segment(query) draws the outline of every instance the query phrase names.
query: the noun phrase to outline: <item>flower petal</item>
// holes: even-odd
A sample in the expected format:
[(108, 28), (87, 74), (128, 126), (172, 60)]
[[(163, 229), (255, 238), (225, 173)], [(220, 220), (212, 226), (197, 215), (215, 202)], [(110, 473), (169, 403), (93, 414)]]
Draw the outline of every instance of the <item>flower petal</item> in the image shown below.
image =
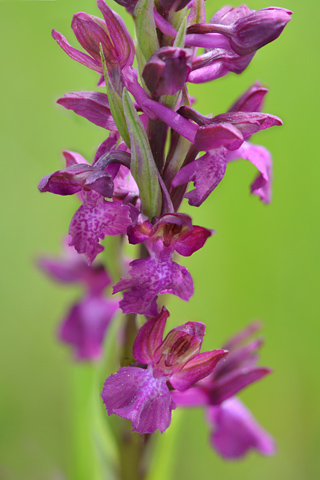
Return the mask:
[(251, 185), (251, 193), (258, 195), (263, 203), (270, 203), (271, 199), (272, 166), (272, 158), (270, 152), (265, 147), (244, 142), (242, 146), (239, 149), (232, 152), (228, 152), (227, 159), (228, 162), (240, 158), (250, 161), (260, 172), (260, 173)]
[(237, 398), (231, 398), (220, 406), (214, 407), (210, 407), (208, 411), (208, 420), (213, 429), (211, 436), (211, 441), (212, 445), (223, 458), (230, 459), (236, 459), (244, 456), (249, 450), (254, 449), (267, 456), (274, 454), (276, 449), (274, 439), (259, 425), (250, 412)]
[(102, 264), (96, 264), (93, 266), (89, 266), (85, 260), (72, 249), (68, 247), (70, 251), (68, 256), (63, 257), (59, 259), (48, 257), (41, 257), (38, 262), (39, 267), (49, 275), (53, 279), (58, 282), (68, 284), (75, 283), (79, 283), (84, 285), (90, 294), (95, 295), (101, 294), (106, 287), (111, 283), (111, 279)]
[(112, 375), (106, 379), (101, 395), (109, 415), (116, 414), (124, 418), (131, 420), (133, 425), (133, 430), (143, 434), (148, 433), (154, 433), (158, 428), (162, 434), (169, 427), (171, 420), (171, 410), (176, 408), (164, 379), (155, 379), (152, 374), (152, 370), (147, 370), (136, 367), (122, 367), (116, 374)]
[(102, 71), (102, 67), (99, 49), (101, 43), (106, 59), (107, 63), (112, 63), (116, 61), (117, 57), (115, 48), (110, 39), (104, 22), (98, 17), (82, 12), (74, 14), (71, 25), (72, 29), (78, 41), (81, 45), (93, 58), (97, 63), (101, 65), (101, 69), (100, 74)]
[(250, 87), (232, 106), (229, 110), (229, 112), (243, 111), (246, 112), (260, 112), (262, 107), (262, 103), (264, 98), (268, 91), (268, 88), (263, 87), (257, 82)]
[(119, 308), (118, 302), (114, 300), (106, 300), (102, 297), (98, 296), (90, 296), (72, 307), (67, 317), (59, 328), (59, 336), (60, 340), (73, 346), (75, 357), (80, 360), (99, 359), (102, 352), (102, 346), (106, 331), (111, 320)]
[(87, 177), (92, 171), (92, 167), (87, 164), (75, 164), (65, 169), (57, 171), (52, 174), (43, 177), (38, 186), (39, 190), (42, 192), (48, 192), (64, 196), (67, 195), (72, 195), (77, 192), (81, 191), (83, 183), (84, 183)]
[(193, 293), (193, 283), (192, 278), (187, 269), (172, 261), (160, 262), (155, 259), (150, 258), (135, 260), (130, 263), (130, 269), (128, 274), (121, 278), (119, 282), (113, 287), (113, 294), (125, 290), (120, 305), (124, 313), (135, 313), (155, 316), (159, 313), (156, 301), (158, 294), (165, 293), (170, 293), (178, 296), (184, 300), (189, 300)]
[(107, 235), (111, 236), (126, 233), (127, 228), (131, 223), (131, 219), (129, 215), (129, 207), (119, 202), (106, 202), (103, 197), (95, 192), (84, 192), (84, 204), (77, 210), (72, 219), (70, 225), (69, 230), (72, 240), (69, 245), (74, 246), (78, 253), (85, 253), (90, 265), (97, 255), (105, 249), (98, 243), (102, 239)]
[(85, 164), (90, 165), (89, 163), (83, 156), (76, 152), (64, 150), (63, 152), (62, 152), (66, 162), (66, 167), (68, 167), (75, 164)]
[(57, 103), (63, 106), (67, 109), (72, 110), (77, 114), (85, 118), (96, 125), (109, 130), (115, 131), (116, 127), (111, 114), (107, 95), (101, 92), (82, 91), (80, 92), (72, 92), (64, 95), (64, 97), (58, 99)]
[(174, 402), (178, 407), (188, 407), (207, 406), (209, 403), (209, 393), (204, 389), (200, 387), (195, 386), (183, 391), (175, 390), (171, 391), (171, 395)]
[(210, 398), (210, 405), (217, 405), (223, 402), (234, 395), (247, 386), (254, 382), (258, 381), (271, 372), (270, 368), (263, 367), (254, 366), (246, 368), (240, 368), (224, 376), (220, 379), (213, 381), (211, 389)]
[(216, 188), (224, 176), (226, 168), (226, 149), (217, 149), (195, 160), (181, 169), (174, 178), (172, 184), (172, 188), (192, 181), (194, 183), (195, 189), (187, 193), (185, 197), (189, 199), (189, 204), (197, 207), (201, 205), (215, 188)]
[(207, 125), (199, 127), (199, 128), (196, 134), (194, 143), (196, 148), (200, 151), (207, 151), (220, 148), (225, 147), (231, 150), (235, 150), (239, 148), (243, 142), (244, 138), (241, 131), (235, 126), (230, 123), (215, 123), (213, 124)]
[(181, 255), (185, 256), (189, 256), (198, 250), (203, 247), (206, 241), (214, 232), (213, 230), (210, 230), (200, 226), (193, 226), (192, 232), (184, 238), (179, 238), (175, 244), (175, 250)]
[(114, 11), (108, 6), (104, 0), (97, 0), (97, 5), (103, 15), (107, 28), (113, 44), (117, 53), (118, 60), (122, 68), (132, 65), (134, 58), (135, 53), (134, 44), (132, 39), (128, 31), (122, 18)]
[(170, 315), (167, 309), (163, 307), (159, 315), (149, 320), (140, 328), (135, 340), (133, 347), (133, 355), (135, 359), (143, 364), (147, 364), (151, 363), (154, 358), (154, 353), (162, 342), (164, 329), (166, 324), (167, 319)]
[(67, 54), (71, 58), (86, 66), (91, 69), (95, 70), (99, 73), (102, 73), (102, 69), (101, 62), (98, 62), (90, 56), (76, 49), (69, 44), (64, 36), (59, 32), (54, 29), (52, 31), (52, 37), (56, 40), (59, 45)]
[(170, 378), (170, 382), (174, 388), (180, 391), (186, 390), (200, 380), (208, 376), (212, 372), (216, 365), (228, 352), (225, 350), (215, 350), (213, 351), (200, 353), (186, 363), (186, 365), (179, 371), (173, 374)]
[(194, 142), (195, 135), (198, 130), (198, 126), (186, 119), (181, 115), (167, 107), (161, 104), (150, 99), (146, 99), (142, 104), (145, 108), (149, 109), (168, 125), (177, 132), (188, 140)]

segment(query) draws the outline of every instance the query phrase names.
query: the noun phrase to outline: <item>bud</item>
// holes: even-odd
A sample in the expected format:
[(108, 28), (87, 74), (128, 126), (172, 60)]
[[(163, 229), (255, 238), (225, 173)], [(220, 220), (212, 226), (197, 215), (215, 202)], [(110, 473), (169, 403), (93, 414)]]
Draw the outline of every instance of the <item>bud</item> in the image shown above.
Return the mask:
[[(290, 19), (292, 12), (286, 9), (278, 7), (270, 7), (256, 11), (251, 11), (244, 5), (235, 9), (226, 7), (215, 14), (209, 24), (195, 24), (187, 28), (187, 34), (222, 34), (230, 38), (230, 43), (231, 47), (235, 53), (242, 56), (253, 53), (265, 45), (276, 39), (280, 34)], [(198, 45), (197, 42), (193, 42), (193, 46), (203, 46), (206, 48), (212, 48), (210, 35), (208, 37), (207, 44)]]
[(102, 47), (108, 69), (111, 73), (114, 69), (118, 70), (132, 65), (134, 56), (134, 47), (133, 42), (127, 30), (123, 21), (118, 14), (110, 9), (103, 0), (97, 0), (98, 7), (103, 14), (104, 20), (83, 12), (76, 13), (73, 18), (71, 26), (76, 37), (81, 46), (85, 49), (88, 55), (72, 47), (63, 36), (55, 30), (52, 31), (52, 36), (66, 53), (73, 59), (92, 69), (101, 74), (103, 71), (100, 54), (100, 44)]
[(234, 51), (240, 55), (246, 55), (255, 51), (274, 40), (279, 36), (286, 25), (289, 21), (292, 13), (288, 10), (278, 7), (269, 7), (252, 13), (237, 20), (233, 25), (233, 33), (231, 37), (231, 45)]
[(186, 81), (191, 70), (192, 62), (192, 51), (188, 49), (173, 47), (163, 47), (153, 54), (145, 66), (142, 76), (150, 92), (156, 96), (167, 95), (173, 95), (181, 90)]

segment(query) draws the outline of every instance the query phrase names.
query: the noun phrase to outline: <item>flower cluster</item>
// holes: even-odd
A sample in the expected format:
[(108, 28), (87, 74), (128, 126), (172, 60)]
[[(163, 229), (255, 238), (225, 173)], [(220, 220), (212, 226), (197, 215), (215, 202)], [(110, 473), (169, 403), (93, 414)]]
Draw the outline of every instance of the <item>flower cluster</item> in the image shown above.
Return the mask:
[[(214, 230), (193, 224), (189, 216), (178, 211), (185, 197), (192, 206), (199, 207), (223, 180), (229, 162), (244, 158), (255, 166), (258, 172), (250, 191), (267, 204), (271, 198), (272, 163), (270, 154), (264, 147), (250, 143), (252, 134), (282, 123), (278, 117), (261, 111), (268, 90), (258, 83), (254, 84), (223, 113), (205, 116), (193, 108), (193, 101), (188, 92), (188, 84), (209, 82), (233, 72), (239, 75), (248, 66), (257, 50), (278, 37), (290, 19), (291, 11), (282, 8), (270, 7), (255, 11), (242, 4), (239, 8), (224, 7), (206, 24), (204, 0), (119, 0), (134, 19), (137, 40), (135, 45), (120, 16), (109, 8), (104, 0), (96, 0), (104, 19), (81, 12), (74, 15), (71, 26), (76, 38), (86, 53), (71, 46), (62, 34), (53, 29), (52, 36), (69, 57), (98, 73), (97, 84), (106, 91), (71, 92), (58, 100), (59, 104), (107, 131), (105, 140), (99, 146), (91, 164), (78, 153), (64, 151), (66, 167), (44, 177), (39, 184), (39, 191), (62, 195), (77, 195), (81, 203), (70, 222), (69, 245), (79, 254), (84, 254), (87, 261), (73, 259), (63, 262), (47, 259), (41, 260), (41, 267), (54, 278), (63, 282), (80, 282), (86, 286), (86, 297), (72, 308), (60, 330), (60, 339), (73, 345), (78, 358), (95, 358), (100, 355), (105, 331), (118, 306), (118, 301), (106, 300), (101, 293), (111, 281), (104, 268), (94, 260), (105, 249), (101, 243), (105, 236), (119, 236), (119, 240), (141, 245), (141, 256), (130, 263), (125, 273), (113, 286), (113, 294), (123, 292), (119, 305), (124, 314), (139, 314), (147, 317), (133, 342), (133, 362), (105, 380), (102, 397), (108, 412), (131, 420), (134, 430), (140, 433), (152, 433), (158, 428), (162, 433), (170, 424), (172, 410), (178, 406), (206, 405), (212, 432), (212, 444), (225, 458), (237, 458), (253, 447), (265, 454), (271, 454), (274, 449), (272, 441), (234, 396), (243, 387), (263, 377), (270, 370), (254, 365), (260, 340), (243, 346), (242, 342), (255, 327), (228, 343), (224, 349), (199, 353), (206, 326), (198, 322), (190, 322), (173, 329), (162, 339), (169, 312), (158, 305), (158, 295), (171, 293), (188, 302), (194, 292), (193, 280), (187, 269), (175, 261), (174, 255), (190, 256), (205, 245)], [(136, 55), (138, 71), (132, 66)]]

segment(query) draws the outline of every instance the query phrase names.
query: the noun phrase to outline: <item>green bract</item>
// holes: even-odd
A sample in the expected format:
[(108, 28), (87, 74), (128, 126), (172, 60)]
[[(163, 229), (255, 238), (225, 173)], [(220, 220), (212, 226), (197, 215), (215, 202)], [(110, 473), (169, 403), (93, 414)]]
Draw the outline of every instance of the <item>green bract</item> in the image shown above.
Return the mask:
[(121, 136), (129, 149), (130, 147), (130, 142), (128, 130), (124, 113), (123, 108), (122, 101), (121, 97), (114, 87), (112, 83), (109, 78), (103, 51), (100, 44), (100, 54), (103, 67), (103, 71), (106, 85), (109, 102), (110, 110), (114, 121), (116, 125)]
[(156, 28), (153, 15), (154, 1), (152, 0), (139, 0), (134, 10), (134, 15), (136, 31), (137, 38), (138, 44), (144, 56), (146, 61), (148, 61), (152, 54), (159, 48), (159, 44), (156, 31)]
[(130, 170), (139, 188), (143, 213), (150, 218), (157, 216), (161, 213), (162, 198), (161, 191), (158, 179), (158, 171), (154, 161), (150, 146), (145, 129), (142, 123), (131, 99), (126, 89), (123, 90), (123, 106), (128, 128), (130, 139), (131, 161)]

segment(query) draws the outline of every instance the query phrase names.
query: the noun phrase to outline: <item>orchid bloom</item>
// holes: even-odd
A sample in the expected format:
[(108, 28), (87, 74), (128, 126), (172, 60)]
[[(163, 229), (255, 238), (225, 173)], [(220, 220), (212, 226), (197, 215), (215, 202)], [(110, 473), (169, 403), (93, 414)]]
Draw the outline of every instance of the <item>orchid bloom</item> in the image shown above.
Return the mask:
[(270, 202), (271, 194), (272, 162), (270, 154), (264, 147), (250, 144), (248, 140), (252, 134), (270, 127), (282, 125), (282, 121), (278, 117), (260, 112), (266, 89), (255, 84), (242, 95), (227, 113), (210, 118), (204, 116), (189, 107), (181, 107), (177, 113), (167, 107), (151, 100), (145, 100), (143, 104), (185, 138), (193, 143), (194, 153), (193, 159), (199, 151), (206, 151), (204, 155), (182, 166), (171, 183), (172, 188), (187, 184), (192, 180), (195, 186), (195, 190), (188, 192), (185, 196), (193, 206), (200, 206), (221, 181), (225, 174), (227, 162), (240, 158), (248, 160), (259, 169), (259, 174), (251, 187), (252, 193), (259, 195), (262, 201), (266, 203)]
[(246, 344), (247, 339), (261, 327), (258, 323), (253, 323), (225, 344), (224, 348), (229, 351), (223, 362), (220, 362), (212, 373), (185, 392), (171, 392), (174, 402), (181, 407), (203, 406), (207, 407), (207, 420), (211, 430), (211, 445), (225, 458), (230, 459), (242, 457), (251, 449), (255, 449), (266, 455), (272, 455), (275, 451), (275, 444), (273, 439), (254, 419), (251, 414), (235, 396), (240, 391), (247, 386), (261, 379), (271, 372), (269, 368), (257, 366), (258, 351), (262, 344), (262, 339), (256, 339)]
[(124, 291), (123, 298), (119, 303), (124, 313), (134, 312), (151, 316), (155, 316), (158, 312), (157, 299), (158, 294), (169, 293), (176, 295), (187, 301), (193, 295), (193, 282), (190, 274), (186, 268), (181, 266), (172, 260), (175, 251), (184, 256), (189, 256), (203, 246), (207, 239), (213, 232), (202, 227), (192, 225), (191, 218), (184, 214), (165, 214), (156, 221), (153, 226), (148, 220), (128, 229), (129, 242), (135, 244), (144, 242), (150, 255), (146, 258), (131, 261), (129, 271), (113, 288), (113, 293)]
[(180, 391), (186, 390), (195, 383), (209, 375), (214, 369), (219, 361), (226, 355), (227, 350), (214, 350), (210, 352), (199, 353), (205, 331), (205, 325), (198, 322), (189, 322), (171, 330), (163, 341), (163, 333), (169, 313), (164, 306), (161, 313), (147, 322), (140, 329), (134, 343), (133, 350), (133, 356), (139, 362), (138, 366), (123, 367), (115, 374), (106, 379), (101, 396), (109, 415), (115, 414), (132, 421), (133, 430), (142, 433), (154, 433), (157, 428), (162, 433), (169, 427), (171, 420), (171, 412), (176, 406), (169, 393), (172, 387)]
[(98, 17), (82, 12), (76, 13), (73, 18), (71, 26), (74, 33), (81, 46), (86, 50), (88, 54), (83, 53), (70, 45), (62, 34), (55, 30), (52, 31), (52, 36), (66, 53), (73, 59), (101, 74), (103, 73), (103, 68), (100, 55), (100, 45), (101, 43), (109, 73), (114, 80), (118, 81), (120, 75), (121, 69), (132, 65), (134, 57), (134, 45), (130, 35), (125, 26), (124, 22), (118, 14), (110, 9), (104, 0), (97, 0), (97, 4), (104, 18), (104, 21)]
[[(111, 163), (123, 161), (130, 157), (128, 153), (120, 150), (112, 150), (117, 137), (110, 136), (99, 148), (92, 166), (78, 153), (67, 151), (63, 152), (66, 162), (66, 168), (43, 178), (39, 184), (39, 191), (44, 192), (49, 192), (61, 195), (69, 195), (78, 193), (83, 203), (75, 213), (70, 223), (69, 232), (71, 239), (70, 245), (74, 246), (78, 253), (84, 253), (90, 265), (98, 254), (105, 249), (99, 242), (107, 235), (113, 236), (126, 233), (127, 228), (132, 222), (130, 206), (116, 199), (107, 202), (104, 197), (112, 197), (114, 193), (114, 182), (118, 187), (123, 181), (124, 173), (121, 169), (119, 183), (114, 178), (119, 171), (119, 167), (115, 170), (114, 174), (108, 172)], [(132, 188), (136, 191), (136, 185), (131, 182)]]

